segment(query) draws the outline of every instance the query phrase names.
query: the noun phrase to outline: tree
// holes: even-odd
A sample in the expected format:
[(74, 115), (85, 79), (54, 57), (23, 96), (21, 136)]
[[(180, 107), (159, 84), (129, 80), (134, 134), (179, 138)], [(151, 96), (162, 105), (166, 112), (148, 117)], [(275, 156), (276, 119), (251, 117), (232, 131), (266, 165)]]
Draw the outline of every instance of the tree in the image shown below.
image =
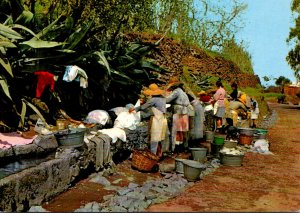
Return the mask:
[(280, 76), (280, 77), (276, 79), (275, 83), (277, 86), (281, 86), (282, 87), (287, 84), (291, 84), (291, 83), (290, 79), (287, 78), (283, 76)]
[(287, 57), (286, 58), (287, 61), (290, 66), (294, 71), (295, 76), (299, 79), (300, 79), (300, 32), (300, 0), (293, 0), (291, 8), (292, 13), (296, 14), (295, 15), (295, 26), (291, 28), (290, 27), (289, 37), (287, 38), (287, 42), (294, 45), (294, 46), (289, 52)]
[(154, 25), (159, 32), (164, 32), (167, 30), (176, 35), (183, 40), (191, 41), (201, 47), (211, 50), (220, 50), (224, 42), (233, 38), (237, 31), (243, 27), (243, 23), (241, 19), (242, 14), (246, 10), (247, 5), (236, 0), (209, 1), (207, 0), (155, 0), (154, 6)]

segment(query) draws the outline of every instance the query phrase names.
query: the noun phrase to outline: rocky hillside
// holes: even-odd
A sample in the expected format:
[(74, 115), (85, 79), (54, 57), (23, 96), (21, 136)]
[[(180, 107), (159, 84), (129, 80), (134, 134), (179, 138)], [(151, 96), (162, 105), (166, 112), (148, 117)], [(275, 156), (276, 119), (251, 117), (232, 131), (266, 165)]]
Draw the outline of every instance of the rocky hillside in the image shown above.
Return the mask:
[[(188, 67), (189, 71), (197, 77), (208, 75), (219, 77), (228, 82), (236, 81), (240, 86), (245, 87), (254, 87), (260, 83), (259, 77), (256, 75), (243, 73), (237, 65), (231, 61), (227, 60), (220, 56), (210, 56), (204, 51), (197, 47), (193, 47), (182, 44), (178, 42), (171, 38), (163, 38), (157, 50), (152, 53), (149, 57), (154, 59), (158, 64), (167, 69), (173, 74), (169, 75), (160, 76), (160, 80), (166, 82), (173, 75), (178, 75), (182, 74), (183, 66)], [(157, 34), (153, 35), (143, 33), (127, 34), (127, 39), (132, 41), (138, 39), (146, 43), (153, 43), (161, 39), (162, 35)]]

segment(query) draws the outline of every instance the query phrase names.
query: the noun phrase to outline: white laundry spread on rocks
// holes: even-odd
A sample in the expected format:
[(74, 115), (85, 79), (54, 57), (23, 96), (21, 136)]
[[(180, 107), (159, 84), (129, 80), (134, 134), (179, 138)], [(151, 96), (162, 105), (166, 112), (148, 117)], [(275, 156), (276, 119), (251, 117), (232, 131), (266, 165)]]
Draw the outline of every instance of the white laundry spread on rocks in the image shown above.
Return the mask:
[(85, 120), (86, 120), (87, 123), (94, 123), (104, 125), (108, 122), (109, 118), (110, 118), (108, 113), (106, 111), (102, 110), (94, 110), (90, 112), (89, 112)]
[[(97, 131), (100, 132), (109, 136), (112, 138), (112, 143), (114, 143), (119, 139), (123, 141), (124, 142), (126, 142), (126, 134), (124, 130), (124, 129), (135, 130), (137, 126), (140, 122), (140, 117), (139, 113), (134, 113), (136, 112), (129, 113), (128, 110), (127, 111), (119, 113), (119, 114), (114, 123), (114, 127), (109, 129), (105, 129), (99, 130)], [(138, 105), (139, 105), (139, 103), (135, 104)]]
[(114, 128), (98, 130), (98, 132), (108, 135), (112, 140), (112, 143), (114, 143), (119, 139), (123, 141), (124, 142), (126, 142), (126, 134), (124, 130), (120, 128), (116, 127), (114, 127)]

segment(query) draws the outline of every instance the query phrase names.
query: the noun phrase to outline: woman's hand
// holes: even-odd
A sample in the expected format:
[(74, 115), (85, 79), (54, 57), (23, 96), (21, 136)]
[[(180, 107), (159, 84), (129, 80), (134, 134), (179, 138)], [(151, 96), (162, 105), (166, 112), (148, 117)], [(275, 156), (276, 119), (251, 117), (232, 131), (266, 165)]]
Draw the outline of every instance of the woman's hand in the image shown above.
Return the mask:
[(136, 110), (135, 109), (134, 107), (132, 108), (131, 108), (127, 111), (130, 113), (131, 113)]

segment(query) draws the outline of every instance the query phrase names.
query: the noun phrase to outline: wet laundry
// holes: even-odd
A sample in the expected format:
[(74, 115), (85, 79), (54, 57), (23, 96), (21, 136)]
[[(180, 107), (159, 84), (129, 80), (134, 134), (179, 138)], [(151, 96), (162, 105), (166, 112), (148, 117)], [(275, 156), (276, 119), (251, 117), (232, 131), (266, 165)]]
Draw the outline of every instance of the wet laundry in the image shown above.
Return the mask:
[(72, 82), (74, 80), (80, 82), (80, 87), (85, 88), (89, 87), (88, 86), (88, 77), (85, 71), (79, 67), (75, 65), (68, 65), (70, 66), (66, 66), (66, 69), (63, 78), (64, 81), (68, 82)]
[(33, 73), (37, 76), (38, 83), (37, 81), (36, 94), (36, 98), (40, 98), (41, 97), (44, 90), (48, 85), (52, 91), (54, 91), (55, 81), (55, 75), (46, 71), (37, 71)]

